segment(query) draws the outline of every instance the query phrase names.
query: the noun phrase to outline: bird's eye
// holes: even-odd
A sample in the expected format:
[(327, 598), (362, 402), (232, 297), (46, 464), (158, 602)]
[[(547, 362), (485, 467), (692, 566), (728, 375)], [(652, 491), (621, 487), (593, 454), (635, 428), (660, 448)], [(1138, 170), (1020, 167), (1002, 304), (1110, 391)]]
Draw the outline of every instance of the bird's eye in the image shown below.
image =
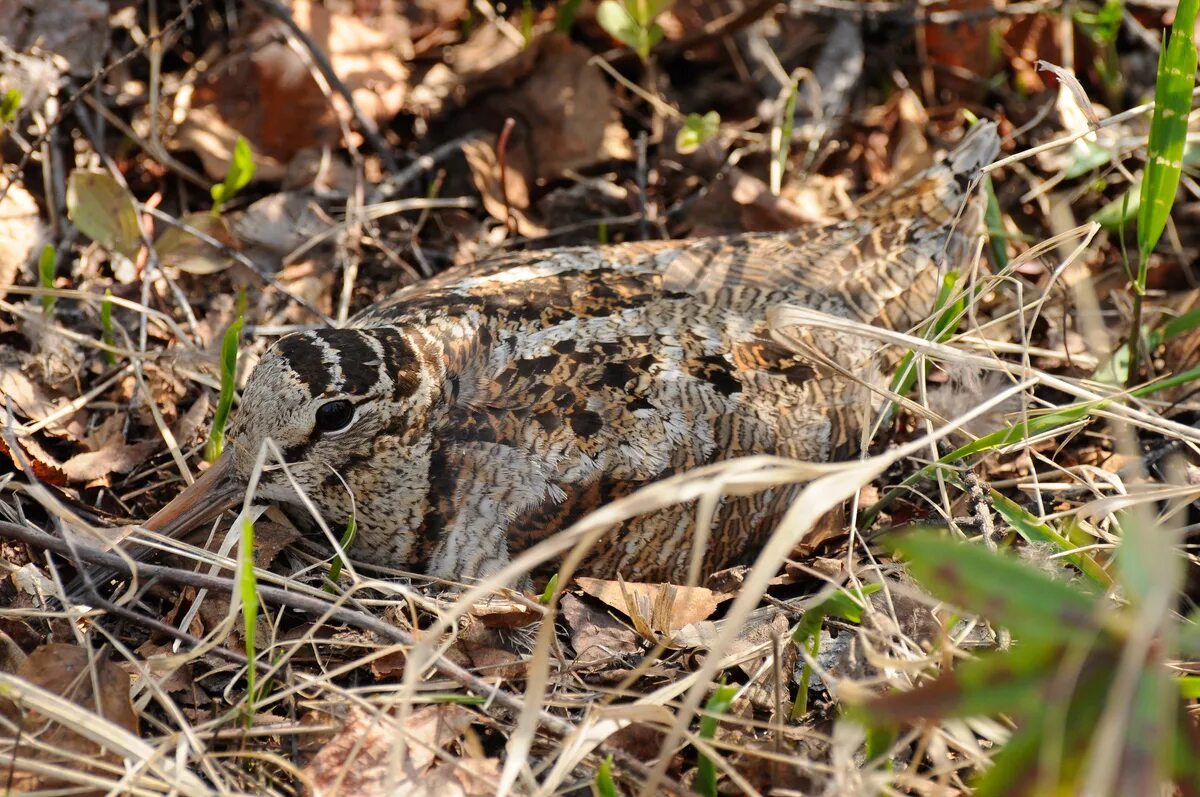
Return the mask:
[(350, 401), (342, 399), (327, 402), (318, 407), (316, 411), (316, 429), (325, 432), (334, 432), (342, 430), (348, 427), (353, 419), (355, 411), (355, 405)]

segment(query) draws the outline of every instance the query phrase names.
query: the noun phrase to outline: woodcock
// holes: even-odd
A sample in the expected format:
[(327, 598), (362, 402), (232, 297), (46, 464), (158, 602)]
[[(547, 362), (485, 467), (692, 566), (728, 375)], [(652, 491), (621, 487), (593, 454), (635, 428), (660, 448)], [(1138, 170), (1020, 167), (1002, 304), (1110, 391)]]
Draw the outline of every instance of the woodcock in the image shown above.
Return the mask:
[[(788, 302), (903, 331), (927, 319), (944, 272), (964, 266), (975, 248), (981, 216), (975, 178), (999, 151), (996, 127), (980, 122), (942, 163), (862, 203), (853, 219), (793, 232), (526, 252), (448, 271), (364, 311), (345, 328), (290, 334), (269, 348), (248, 379), (224, 457), (146, 524), (148, 528), (176, 536), (241, 501), (260, 448), (268, 437), (278, 445), (291, 476), (334, 529), (355, 513), (358, 531), (352, 557), (459, 581), (492, 574), (519, 552), (606, 503), (664, 477), (724, 459), (763, 452), (817, 462), (855, 454), (865, 408), (878, 402), (869, 386), (886, 386), (889, 360), (870, 341), (811, 330), (808, 351), (784, 348), (769, 335), (767, 313), (773, 307)], [(586, 575), (642, 581), (677, 581), (686, 574), (692, 550), (694, 506), (682, 505), (634, 518), (602, 538), (581, 566)], [(777, 490), (723, 501), (703, 561), (707, 572), (738, 562), (759, 547), (794, 494)], [(267, 464), (256, 498), (296, 505), (300, 501), (280, 464)]]

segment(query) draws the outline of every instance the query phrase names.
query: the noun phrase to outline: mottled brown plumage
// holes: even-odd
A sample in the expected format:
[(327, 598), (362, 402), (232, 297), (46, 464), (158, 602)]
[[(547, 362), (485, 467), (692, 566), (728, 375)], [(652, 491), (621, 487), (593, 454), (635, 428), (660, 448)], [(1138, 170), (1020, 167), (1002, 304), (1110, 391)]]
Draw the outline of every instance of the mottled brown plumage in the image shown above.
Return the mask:
[[(799, 232), (525, 252), (444, 273), (365, 311), (345, 329), (300, 333), (283, 338), (265, 354), (250, 378), (229, 440), (233, 451), (219, 469), (149, 524), (171, 533), (198, 521), (197, 494), (208, 516), (247, 479), (266, 438), (278, 444), (292, 476), (331, 524), (344, 524), (354, 507), (359, 533), (353, 556), (457, 580), (492, 574), (517, 553), (605, 503), (672, 474), (731, 457), (764, 453), (821, 461), (854, 453), (864, 415), (876, 402), (865, 385), (885, 385), (888, 358), (874, 357), (876, 346), (859, 338), (804, 331), (809, 350), (791, 351), (772, 341), (765, 318), (772, 307), (791, 302), (900, 330), (916, 325), (930, 312), (941, 273), (964, 264), (979, 227), (978, 202), (968, 194), (977, 173), (998, 151), (995, 126), (983, 122), (942, 164), (862, 204), (855, 219)], [(585, 573), (636, 580), (675, 580), (684, 576), (691, 554), (693, 506), (683, 505), (633, 519), (606, 536), (583, 563)], [(777, 490), (723, 502), (703, 561), (707, 571), (731, 564), (759, 546), (793, 493)], [(282, 468), (273, 464), (263, 474), (258, 498), (294, 504), (298, 500)]]

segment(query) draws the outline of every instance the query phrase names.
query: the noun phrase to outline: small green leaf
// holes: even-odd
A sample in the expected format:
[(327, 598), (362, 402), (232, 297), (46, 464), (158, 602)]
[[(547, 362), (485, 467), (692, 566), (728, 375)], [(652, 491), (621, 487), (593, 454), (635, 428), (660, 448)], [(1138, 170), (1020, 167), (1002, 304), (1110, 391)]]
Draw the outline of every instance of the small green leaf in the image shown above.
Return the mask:
[(695, 113), (688, 114), (683, 126), (677, 133), (675, 145), (678, 152), (685, 155), (694, 152), (702, 145), (715, 137), (719, 129), (720, 117), (716, 111), (710, 111), (702, 116)]
[(1086, 138), (1081, 138), (1073, 142), (1069, 150), (1072, 159), (1063, 176), (1067, 179), (1074, 179), (1109, 163), (1112, 158), (1112, 152), (1099, 144)]
[(1025, 644), (1081, 642), (1089, 644), (1103, 626), (1104, 618), (1113, 614), (1104, 612), (1096, 598), (1048, 576), (1010, 555), (992, 552), (979, 545), (950, 540), (934, 532), (919, 530), (901, 535), (888, 543), (896, 554), (904, 559), (911, 575), (936, 597), (1011, 630), (1016, 638)]
[(613, 768), (613, 755), (609, 754), (601, 763), (597, 771), (595, 781), (596, 793), (601, 797), (618, 797), (619, 793), (615, 784), (612, 772)]
[(0, 99), (0, 123), (9, 123), (15, 118), (19, 110), (22, 99), (22, 93), (17, 88), (10, 88)]
[(248, 141), (240, 135), (235, 144), (234, 150), (223, 182), (212, 187), (211, 194), (214, 203), (213, 214), (218, 213), (222, 205), (230, 200), (250, 182), (255, 172), (253, 157)]
[[(55, 288), (54, 283), (57, 266), (57, 254), (55, 248), (52, 244), (45, 244), (39, 256), (38, 264), (39, 284), (41, 288), (49, 290)], [(53, 295), (44, 295), (40, 297), (43, 314), (49, 316), (53, 309), (56, 299)]]
[(1103, 206), (1091, 216), (1089, 220), (1093, 221), (1110, 230), (1117, 230), (1121, 228), (1136, 216), (1139, 210), (1141, 201), (1140, 182), (1136, 182), (1125, 194)]
[(596, 21), (610, 36), (628, 46), (635, 48), (639, 46), (641, 31), (641, 27), (623, 4), (617, 0), (602, 0), (596, 11)]
[(68, 216), (80, 232), (102, 247), (129, 259), (134, 257), (141, 245), (141, 233), (137, 211), (132, 195), (106, 171), (73, 170), (69, 176), (66, 197)]

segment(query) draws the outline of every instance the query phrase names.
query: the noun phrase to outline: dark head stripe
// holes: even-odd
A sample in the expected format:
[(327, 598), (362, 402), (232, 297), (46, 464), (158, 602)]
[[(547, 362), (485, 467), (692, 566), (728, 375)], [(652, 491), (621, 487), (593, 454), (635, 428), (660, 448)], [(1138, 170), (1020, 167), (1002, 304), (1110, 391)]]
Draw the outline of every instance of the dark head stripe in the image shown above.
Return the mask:
[(363, 334), (372, 335), (380, 344), (384, 354), (384, 366), (394, 385), (393, 396), (398, 400), (412, 395), (420, 385), (420, 368), (416, 352), (395, 327), (377, 327), (363, 330)]
[(336, 391), (354, 396), (369, 394), (379, 381), (383, 372), (377, 351), (369, 345), (361, 331), (352, 329), (323, 330), (316, 333), (330, 349), (340, 366), (341, 374), (341, 383), (333, 386)]
[(276, 345), (277, 352), (285, 359), (288, 366), (302, 383), (306, 385), (313, 396), (321, 395), (331, 388), (331, 372), (324, 360), (325, 349), (314, 340), (311, 333), (298, 333), (283, 337)]

